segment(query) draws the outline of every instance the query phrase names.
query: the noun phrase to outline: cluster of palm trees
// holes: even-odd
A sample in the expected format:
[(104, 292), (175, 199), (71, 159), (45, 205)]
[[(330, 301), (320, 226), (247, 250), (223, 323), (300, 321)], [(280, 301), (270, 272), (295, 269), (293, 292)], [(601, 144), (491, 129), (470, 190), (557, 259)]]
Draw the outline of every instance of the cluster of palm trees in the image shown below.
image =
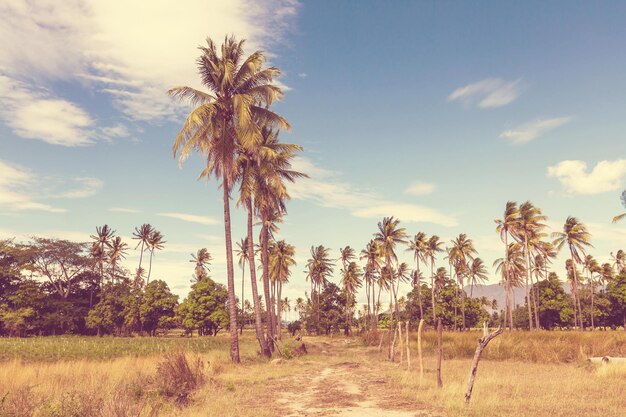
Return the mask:
[(264, 356), (271, 356), (277, 331), (277, 321), (271, 305), (266, 308), (266, 330), (264, 331), (257, 285), (253, 229), (255, 217), (261, 222), (260, 246), (263, 293), (268, 304), (272, 303), (271, 291), (280, 293), (280, 285), (273, 287), (270, 282), (270, 267), (275, 268), (278, 274), (284, 277), (284, 264), (270, 265), (271, 233), (276, 224), (286, 212), (286, 202), (290, 199), (285, 184), (305, 175), (292, 169), (291, 161), (302, 148), (298, 145), (282, 143), (278, 138), (279, 130), (291, 127), (285, 119), (270, 109), (273, 103), (280, 99), (284, 92), (272, 82), (280, 75), (280, 69), (273, 67), (265, 67), (265, 56), (260, 50), (244, 57), (244, 41), (237, 41), (232, 37), (226, 37), (220, 49), (211, 39), (207, 39), (207, 46), (199, 47), (202, 53), (197, 62), (200, 78), (207, 91), (202, 91), (186, 86), (171, 88), (169, 95), (190, 103), (195, 107), (187, 117), (173, 144), (173, 152), (181, 163), (192, 153), (199, 153), (206, 161), (206, 166), (199, 176), (208, 178), (214, 176), (219, 182), (223, 197), (227, 280), (232, 362), (240, 362), (237, 328), (237, 313), (234, 276), (230, 210), (230, 199), (234, 190), (239, 187), (238, 205), (243, 206), (247, 213), (247, 263), (249, 267), (257, 338)]
[(135, 248), (135, 250), (140, 247), (140, 259), (136, 274), (136, 279), (140, 279), (144, 275), (145, 271), (142, 267), (143, 253), (146, 251), (150, 253), (148, 274), (146, 284), (148, 284), (151, 276), (152, 262), (155, 250), (162, 250), (166, 242), (162, 233), (149, 224), (143, 224), (140, 226), (135, 228), (132, 239), (137, 240), (138, 242)]

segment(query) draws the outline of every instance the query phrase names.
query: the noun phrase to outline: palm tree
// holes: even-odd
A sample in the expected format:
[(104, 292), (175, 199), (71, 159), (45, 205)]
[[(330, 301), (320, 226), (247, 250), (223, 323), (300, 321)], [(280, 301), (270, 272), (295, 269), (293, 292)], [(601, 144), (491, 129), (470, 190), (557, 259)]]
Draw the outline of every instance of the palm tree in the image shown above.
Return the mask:
[(148, 245), (148, 242), (153, 231), (152, 225), (148, 224), (143, 224), (139, 227), (135, 227), (135, 232), (134, 230), (132, 239), (138, 240), (138, 244), (136, 245), (135, 250), (141, 245), (140, 253), (140, 257), (139, 264), (138, 268), (141, 268), (142, 260), (144, 251)]
[(423, 305), (421, 297), (421, 276), (419, 264), (420, 264), (420, 260), (425, 262), (425, 255), (427, 242), (428, 240), (426, 234), (422, 232), (418, 232), (413, 239), (408, 242), (408, 247), (407, 251), (412, 252), (414, 259), (416, 263), (416, 270), (414, 275), (413, 286), (418, 288), (418, 301), (420, 312), (420, 319), (424, 318), (423, 317)]
[(370, 240), (364, 249), (361, 251), (359, 259), (361, 260), (365, 260), (366, 264), (364, 270), (364, 277), (366, 289), (366, 294), (368, 301), (367, 307), (368, 315), (368, 319), (370, 319), (370, 326), (377, 326), (377, 311), (374, 311), (376, 318), (372, 323), (371, 320), (371, 315), (376, 303), (375, 288), (374, 286), (380, 271), (380, 251), (378, 245), (374, 240)]
[(96, 227), (96, 235), (89, 235), (93, 242), (92, 254), (97, 261), (99, 272), (99, 276), (100, 286), (104, 279), (104, 263), (107, 259), (107, 251), (111, 246), (111, 242), (116, 232), (106, 225), (100, 227)]
[(209, 266), (213, 258), (209, 251), (205, 248), (200, 248), (196, 254), (190, 254), (191, 258), (190, 262), (195, 264), (194, 275), (196, 282), (200, 281), (207, 276), (207, 272), (210, 272)]
[[(511, 258), (508, 252), (511, 247), (508, 242), (509, 236), (515, 228), (519, 220), (518, 218), (520, 213), (516, 202), (508, 201), (505, 206), (504, 215), (502, 219), (495, 219), (496, 227), (496, 232), (498, 232), (505, 247), (505, 254), (504, 258), (500, 258), (507, 264), (502, 267), (502, 282), (505, 283), (505, 291), (512, 291), (512, 287), (507, 284), (513, 280), (506, 276), (512, 269), (510, 264)], [(509, 314), (509, 329), (512, 330), (512, 312), (509, 298), (511, 297), (511, 294), (507, 292), (507, 310)]]
[(578, 293), (578, 277), (576, 265), (582, 263), (582, 259), (585, 255), (584, 248), (591, 245), (590, 240), (591, 236), (588, 232), (586, 226), (574, 217), (568, 217), (563, 227), (563, 232), (556, 232), (552, 234), (555, 248), (559, 251), (565, 246), (569, 249), (572, 263), (573, 283), (572, 289), (574, 294), (575, 302), (575, 306), (578, 310), (578, 315), (580, 327), (584, 330), (584, 326), (582, 318), (582, 312), (580, 300)]
[(122, 237), (117, 236), (110, 242), (109, 260), (111, 267), (112, 276), (115, 281), (118, 277), (117, 270), (117, 264), (120, 259), (125, 259), (127, 253), (127, 249), (128, 245), (122, 241)]
[(245, 317), (244, 308), (245, 296), (244, 298), (245, 278), (245, 270), (246, 264), (249, 260), (248, 245), (248, 237), (244, 238), (241, 238), (240, 242), (236, 242), (237, 248), (235, 249), (235, 253), (238, 258), (238, 264), (242, 270), (242, 276), (241, 309), (241, 314), (242, 323), (240, 327), (240, 336), (243, 332), (244, 322)]
[(349, 264), (352, 260), (356, 259), (356, 254), (354, 250), (354, 249), (349, 246), (344, 247), (346, 248), (341, 248), (340, 251), (340, 258), (337, 260), (341, 261), (344, 270), (346, 270), (347, 269)]
[(523, 244), (523, 248), (526, 265), (526, 278), (525, 287), (527, 302), (527, 308), (529, 320), (529, 329), (533, 331), (533, 321), (531, 293), (530, 290), (532, 284), (531, 267), (531, 253), (539, 244), (540, 238), (546, 235), (541, 232), (546, 226), (543, 222), (548, 218), (543, 215), (540, 209), (534, 206), (530, 201), (522, 203), (519, 207), (519, 215), (517, 221), (511, 231), (512, 236), (517, 240)]
[(186, 86), (173, 88), (168, 92), (171, 96), (188, 101), (196, 107), (188, 116), (173, 145), (174, 156), (180, 153), (180, 163), (194, 151), (201, 153), (206, 158), (207, 166), (200, 176), (209, 178), (212, 174), (220, 180), (223, 196), (225, 237), (231, 341), (231, 360), (236, 363), (240, 362), (239, 354), (230, 213), (230, 195), (237, 176), (235, 161), (239, 149), (250, 150), (261, 141), (260, 126), (289, 128), (287, 121), (269, 109), (270, 104), (282, 97), (282, 90), (271, 83), (281, 72), (275, 67), (263, 68), (265, 61), (264, 54), (258, 50), (244, 60), (244, 41), (237, 42), (233, 37), (226, 37), (221, 49), (221, 57), (215, 44), (211, 39), (207, 39), (207, 46), (200, 48), (202, 53), (197, 63), (202, 82), (209, 92), (205, 92)]
[(277, 326), (277, 335), (279, 340), (281, 337), (281, 329), (282, 295), (282, 286), (287, 283), (291, 273), (290, 268), (296, 265), (295, 257), (295, 248), (293, 245), (287, 244), (283, 239), (271, 245), (270, 256), (270, 277), (275, 286), (274, 294), (275, 294), (277, 302), (276, 318)]
[(600, 274), (602, 270), (599, 264), (592, 255), (586, 255), (583, 261), (583, 271), (587, 271), (587, 281), (590, 289), (591, 297), (591, 325), (592, 329), (595, 329), (595, 323), (594, 318), (595, 314), (594, 309), (594, 299), (595, 287), (594, 274)]
[(305, 308), (306, 303), (305, 302), (303, 298), (299, 297), (296, 300), (295, 309), (298, 313), (299, 319), (301, 319), (301, 316)]
[(626, 271), (626, 251), (619, 249), (616, 254), (611, 253), (611, 257), (612, 257), (614, 263), (613, 264), (616, 269), (618, 274), (620, 274), (625, 271)]
[(461, 291), (462, 303), (462, 329), (465, 330), (465, 298), (464, 281), (469, 269), (469, 262), (473, 260), (473, 256), (477, 253), (472, 240), (468, 238), (465, 234), (460, 234), (452, 243), (449, 254), (449, 258), (455, 269), (455, 273)]
[[(626, 218), (626, 212), (624, 212), (614, 217), (612, 220), (613, 223), (616, 223), (625, 218)], [(622, 192), (621, 197), (621, 201), (622, 205), (626, 208), (626, 189)]]
[(330, 258), (330, 250), (321, 245), (316, 247), (312, 246), (310, 251), (311, 257), (307, 260), (306, 271), (307, 275), (306, 276), (307, 280), (310, 280), (311, 284), (312, 296), (315, 291), (317, 293), (316, 314), (316, 330), (319, 335), (319, 300), (321, 288), (326, 286), (328, 282), (328, 278), (332, 275), (334, 265)]
[[(362, 283), (361, 279), (362, 273), (359, 266), (354, 262), (349, 262), (341, 271), (342, 276), (341, 283), (343, 287), (346, 299), (345, 312), (346, 316), (345, 331), (346, 336), (351, 334), (351, 309), (355, 301), (355, 295), (357, 290), (361, 287)], [(354, 257), (354, 253), (352, 250), (352, 257)], [(342, 251), (342, 259), (343, 257), (343, 249)]]
[(155, 250), (159, 250), (163, 249), (165, 242), (163, 234), (154, 228), (149, 237), (148, 241), (148, 245), (147, 247), (150, 252), (149, 267), (147, 279), (147, 285), (150, 281), (152, 262), (153, 256)]
[(470, 284), (470, 298), (474, 297), (473, 296), (473, 287), (480, 284), (484, 283), (488, 278), (487, 271), (483, 261), (479, 257), (473, 259), (468, 269), (468, 277)]
[(508, 317), (509, 325), (509, 330), (513, 330), (513, 289), (521, 286), (523, 277), (525, 273), (525, 269), (523, 255), (523, 250), (521, 244), (514, 242), (509, 244), (508, 248), (505, 250), (506, 258), (500, 258), (495, 260), (493, 266), (496, 267), (496, 272), (502, 276), (501, 283), (505, 290), (506, 299), (505, 324), (506, 327), (506, 317)]
[(436, 259), (438, 253), (443, 252), (443, 243), (438, 236), (434, 235), (427, 240), (425, 251), (424, 258), (430, 262), (431, 272), (431, 300), (432, 306), (433, 326), (436, 326), (435, 295), (434, 293), (435, 283), (435, 275), (434, 266)]

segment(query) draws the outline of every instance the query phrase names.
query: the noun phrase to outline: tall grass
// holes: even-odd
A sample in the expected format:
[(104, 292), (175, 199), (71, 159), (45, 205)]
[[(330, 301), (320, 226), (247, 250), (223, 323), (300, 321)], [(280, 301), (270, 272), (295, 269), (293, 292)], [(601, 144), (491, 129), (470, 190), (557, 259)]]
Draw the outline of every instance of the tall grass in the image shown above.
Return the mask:
[[(597, 332), (550, 332), (546, 331), (534, 332), (513, 332), (504, 332), (504, 333), (491, 341), (488, 347), (483, 353), (483, 359), (498, 360), (513, 360), (537, 363), (569, 363), (578, 362), (592, 356), (626, 356), (626, 332), (617, 331)], [(444, 359), (460, 359), (473, 357), (477, 344), (477, 340), (482, 336), (482, 332), (447, 332), (443, 334), (443, 351)], [(437, 336), (435, 331), (429, 331), (424, 334), (422, 345), (426, 355), (434, 355), (437, 348)], [(417, 335), (411, 334), (411, 347), (416, 350)]]

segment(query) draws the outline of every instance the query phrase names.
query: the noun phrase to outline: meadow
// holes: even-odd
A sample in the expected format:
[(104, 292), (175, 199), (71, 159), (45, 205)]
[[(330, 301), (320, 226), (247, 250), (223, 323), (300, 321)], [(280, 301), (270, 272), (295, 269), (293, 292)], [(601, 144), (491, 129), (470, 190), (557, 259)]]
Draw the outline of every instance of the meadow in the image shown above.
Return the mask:
[[(388, 362), (384, 344), (382, 350), (360, 337), (304, 337), (310, 354), (290, 359), (275, 359), (269, 362), (261, 356), (253, 334), (245, 331), (241, 345), (242, 365), (230, 363), (228, 336), (193, 338), (175, 337), (135, 338), (91, 337), (52, 337), (17, 339), (0, 338), (0, 416), (48, 417), (83, 416), (89, 417), (196, 416), (266, 416), (297, 415), (288, 403), (302, 397), (301, 390), (322, 380), (325, 387), (337, 387), (351, 377), (360, 386), (364, 399), (382, 397), (384, 401), (401, 405), (405, 411), (417, 410), (424, 415), (473, 416), (618, 416), (626, 407), (626, 366), (594, 367), (585, 361), (587, 355), (623, 355), (626, 351), (626, 333), (622, 332), (519, 332), (505, 333), (489, 344), (479, 365), (478, 376), (471, 405), (465, 409), (462, 401), (471, 358), (480, 332), (444, 333), (443, 389), (437, 389), (435, 381), (435, 333), (425, 332), (424, 339), (425, 374), (421, 380), (418, 372), (416, 334), (411, 334), (412, 369), (407, 370), (406, 363)], [(321, 393), (313, 392), (307, 405), (314, 409), (325, 406)], [(338, 395), (334, 407), (341, 407), (342, 397), (352, 408), (356, 402), (349, 400), (350, 394)], [(348, 372), (341, 374), (328, 373), (337, 366), (349, 366)], [(297, 343), (285, 335), (284, 347), (289, 350)], [(181, 351), (186, 357), (186, 364), (180, 363)]]

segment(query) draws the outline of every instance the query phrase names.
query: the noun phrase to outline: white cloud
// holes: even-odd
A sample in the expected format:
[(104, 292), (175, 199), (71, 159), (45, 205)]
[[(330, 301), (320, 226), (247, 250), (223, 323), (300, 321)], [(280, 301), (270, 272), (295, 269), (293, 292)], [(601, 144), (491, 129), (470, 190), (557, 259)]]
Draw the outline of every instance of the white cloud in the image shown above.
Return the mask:
[(160, 216), (168, 217), (180, 220), (187, 222), (196, 223), (206, 225), (215, 225), (221, 223), (213, 218), (207, 216), (203, 216), (184, 213), (172, 212), (166, 212), (164, 213), (156, 213)]
[(130, 133), (126, 125), (118, 123), (112, 126), (105, 127), (100, 130), (101, 134), (106, 138), (114, 138), (129, 137)]
[(129, 213), (139, 213), (142, 211), (135, 209), (127, 208), (123, 208), (113, 207), (115, 208), (111, 208), (108, 210), (114, 212)]
[(317, 166), (307, 159), (302, 157), (294, 158), (293, 166), (295, 170), (307, 173), (311, 177), (297, 180), (295, 184), (290, 184), (288, 188), (291, 196), (296, 199), (313, 201), (321, 206), (349, 210), (354, 217), (369, 218), (378, 218), (386, 216), (395, 216), (405, 222), (428, 222), (448, 226), (454, 226), (458, 222), (452, 217), (441, 213), (434, 209), (419, 205), (390, 201), (385, 199), (373, 192), (360, 190), (353, 185), (338, 179), (340, 174)]
[(0, 66), (10, 77), (23, 80), (27, 77), (45, 85), (55, 80), (75, 80), (78, 76), (87, 84), (110, 95), (115, 105), (129, 117), (141, 120), (158, 120), (172, 116), (181, 108), (166, 95), (166, 91), (173, 86), (184, 84), (198, 86), (199, 81), (195, 63), (199, 53), (197, 48), (208, 35), (220, 43), (226, 34), (236, 34), (239, 39), (248, 39), (247, 53), (257, 49), (270, 49), (277, 43), (282, 42), (299, 7), (297, 0), (234, 0), (225, 2), (220, 0), (187, 0), (184, 5), (168, 0), (152, 0), (148, 7), (144, 0), (129, 0), (89, 1), (71, 0), (60, 2), (52, 0), (16, 0), (0, 4), (0, 36), (3, 40), (3, 47), (0, 51)]
[(299, 73), (297, 74), (299, 78), (303, 78), (301, 79), (307, 78), (308, 74), (303, 72), (301, 73)]
[(489, 78), (455, 89), (448, 97), (448, 101), (460, 101), (467, 105), (476, 105), (480, 108), (491, 108), (504, 106), (516, 100), (520, 94), (520, 80), (511, 81), (507, 81), (497, 78)]
[(626, 160), (620, 158), (619, 160), (611, 161), (604, 160), (597, 163), (589, 173), (587, 165), (584, 161), (576, 160), (568, 160), (562, 161), (555, 165), (548, 167), (547, 172), (548, 177), (556, 177), (568, 193), (575, 194), (597, 194), (621, 189), (623, 184), (623, 180), (626, 175)]
[(539, 119), (520, 126), (514, 129), (505, 131), (500, 134), (500, 138), (506, 139), (515, 145), (521, 145), (529, 142), (549, 131), (573, 121), (573, 117), (558, 117), (560, 118), (544, 119)]
[[(55, 207), (39, 202), (33, 195), (37, 189), (37, 177), (27, 169), (0, 161), (0, 208), (12, 212), (26, 210), (34, 210), (51, 212), (56, 213), (65, 212), (65, 209)], [(30, 189), (33, 192), (29, 193)]]
[(414, 182), (408, 186), (405, 190), (405, 194), (415, 195), (417, 196), (431, 194), (435, 189), (435, 185), (431, 183), (419, 182)]
[(94, 195), (103, 187), (104, 183), (102, 180), (96, 178), (88, 177), (79, 177), (74, 179), (81, 187), (74, 189), (61, 193), (59, 197), (68, 198), (73, 198), (71, 199), (89, 197)]
[(17, 135), (25, 138), (42, 140), (51, 144), (67, 146), (77, 146), (91, 143), (93, 133), (90, 129), (94, 122), (83, 109), (69, 101), (52, 97), (49, 92), (42, 90), (36, 90), (25, 83), (0, 74), (0, 116), (5, 122)]

